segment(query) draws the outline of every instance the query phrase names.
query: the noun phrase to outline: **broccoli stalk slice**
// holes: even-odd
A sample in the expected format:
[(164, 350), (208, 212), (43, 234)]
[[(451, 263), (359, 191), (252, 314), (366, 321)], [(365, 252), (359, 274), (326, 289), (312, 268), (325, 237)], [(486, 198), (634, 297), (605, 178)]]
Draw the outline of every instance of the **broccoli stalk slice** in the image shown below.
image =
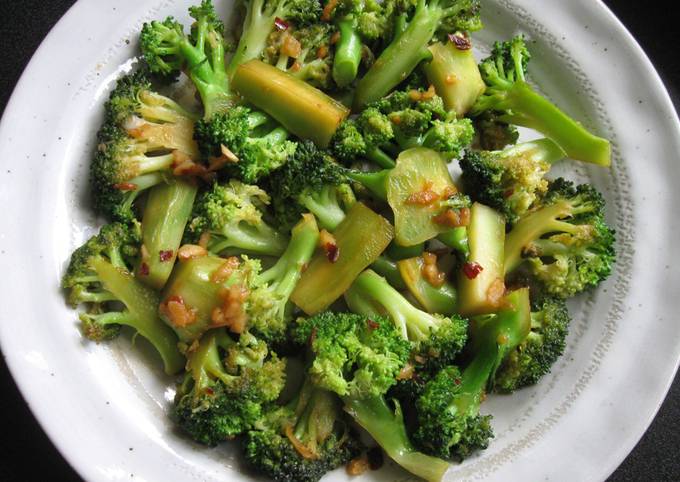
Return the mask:
[(166, 373), (173, 374), (181, 370), (184, 364), (184, 360), (177, 347), (177, 338), (172, 330), (161, 321), (156, 313), (160, 301), (157, 293), (141, 284), (129, 273), (115, 266), (100, 256), (93, 256), (88, 263), (93, 270), (106, 291), (110, 293), (128, 309), (127, 313), (92, 315), (86, 315), (90, 333), (93, 326), (106, 326), (114, 323), (129, 326), (134, 329), (154, 346), (162, 358)]
[(397, 403), (394, 411), (390, 408), (383, 397), (374, 397), (359, 399), (344, 397), (346, 411), (352, 416), (354, 420), (366, 430), (395, 462), (413, 474), (428, 481), (436, 482), (441, 480), (450, 466), (447, 462), (438, 458), (430, 456), (418, 451), (411, 442), (407, 433), (401, 409)]
[(338, 86), (342, 88), (352, 83), (357, 76), (359, 65), (361, 61), (362, 43), (360, 38), (356, 30), (356, 25), (357, 21), (354, 15), (349, 14), (337, 22), (338, 29), (340, 36), (335, 48), (335, 55), (333, 61), (332, 76)]

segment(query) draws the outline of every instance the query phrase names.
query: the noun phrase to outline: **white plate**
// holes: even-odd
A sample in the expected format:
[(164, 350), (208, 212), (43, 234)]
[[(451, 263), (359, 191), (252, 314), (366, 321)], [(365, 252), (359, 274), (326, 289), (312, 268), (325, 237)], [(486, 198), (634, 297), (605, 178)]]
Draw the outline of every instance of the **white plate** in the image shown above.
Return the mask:
[[(617, 230), (619, 258), (613, 275), (598, 291), (573, 303), (574, 320), (566, 354), (538, 386), (507, 397), (491, 397), (484, 410), (494, 413), (497, 437), (486, 452), (452, 469), (446, 480), (602, 480), (616, 468), (644, 432), (664, 397), (680, 359), (680, 325), (677, 321), (680, 270), (666, 261), (678, 238), (680, 128), (664, 86), (638, 45), (602, 3), (590, 0), (486, 0), (484, 12), (487, 28), (476, 37), (484, 43), (522, 31), (535, 40), (530, 75), (550, 97), (589, 127), (614, 141), (612, 170), (567, 166), (570, 174), (589, 178), (607, 194), (609, 219)], [(49, 34), (24, 73), (5, 112), (0, 131), (0, 265), (4, 274), (0, 280), (2, 350), (21, 390), (40, 423), (68, 461), (86, 480), (209, 480), (245, 480), (235, 447), (204, 449), (178, 436), (166, 416), (172, 393), (172, 381), (163, 377), (156, 359), (148, 351), (132, 349), (126, 337), (108, 345), (95, 345), (80, 338), (73, 311), (66, 307), (57, 283), (70, 253), (91, 232), (95, 221), (85, 207), (87, 169), (104, 100), (117, 75), (130, 68), (137, 34), (143, 21), (171, 14), (185, 21), (188, 1), (80, 0)], [(409, 480), (404, 473), (390, 468), (365, 475), (361, 480)], [(326, 480), (349, 480), (341, 469)], [(229, 0), (217, 4), (223, 16), (229, 11)]]

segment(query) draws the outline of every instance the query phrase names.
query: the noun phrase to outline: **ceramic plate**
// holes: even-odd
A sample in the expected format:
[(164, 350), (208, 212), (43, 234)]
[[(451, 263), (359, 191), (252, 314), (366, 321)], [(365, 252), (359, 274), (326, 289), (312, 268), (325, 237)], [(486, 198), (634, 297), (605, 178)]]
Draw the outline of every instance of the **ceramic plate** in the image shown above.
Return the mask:
[[(574, 319), (565, 355), (539, 385), (510, 396), (491, 396), (484, 410), (493, 413), (496, 437), (487, 451), (451, 469), (446, 480), (601, 480), (610, 474), (631, 450), (654, 416), (675, 373), (680, 353), (680, 326), (677, 322), (679, 271), (664, 254), (676, 251), (680, 197), (680, 128), (668, 96), (654, 69), (637, 44), (601, 2), (589, 0), (485, 0), (486, 29), (475, 36), (482, 47), (520, 31), (532, 38), (531, 79), (551, 98), (594, 131), (613, 140), (613, 167), (609, 170), (567, 164), (561, 168), (572, 178), (589, 179), (607, 195), (609, 220), (617, 230), (619, 259), (611, 278), (599, 289), (571, 304)], [(71, 251), (93, 232), (97, 222), (87, 209), (87, 171), (104, 102), (117, 77), (134, 66), (136, 36), (143, 22), (171, 14), (185, 21), (187, 1), (122, 0), (115, 2), (79, 0), (50, 33), (24, 73), (5, 112), (0, 129), (0, 263), (3, 271), (0, 284), (2, 350), (21, 390), (40, 423), (68, 461), (86, 480), (250, 480), (233, 445), (208, 450), (186, 440), (176, 432), (166, 416), (173, 396), (172, 380), (164, 377), (152, 352), (139, 340), (133, 350), (129, 336), (98, 346), (81, 338), (74, 313), (66, 305), (57, 285)], [(410, 480), (404, 472), (390, 466), (361, 476), (361, 480)], [(217, 2), (219, 12), (227, 19), (232, 3)], [(340, 469), (324, 480), (349, 480)]]

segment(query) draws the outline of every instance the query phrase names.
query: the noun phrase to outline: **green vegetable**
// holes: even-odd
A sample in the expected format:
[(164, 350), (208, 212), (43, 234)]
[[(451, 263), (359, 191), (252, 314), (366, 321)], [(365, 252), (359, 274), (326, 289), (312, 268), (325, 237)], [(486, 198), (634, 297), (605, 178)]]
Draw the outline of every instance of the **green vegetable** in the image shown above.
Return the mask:
[(315, 314), (327, 308), (345, 292), (359, 274), (379, 257), (393, 237), (393, 228), (387, 220), (374, 212), (358, 201), (350, 208), (345, 219), (334, 232), (335, 246), (316, 254), (303, 274), (290, 299), (307, 314)]
[(427, 280), (423, 276), (423, 271), (424, 261), (422, 257), (413, 258), (402, 260), (397, 263), (401, 277), (407, 286), (409, 291), (426, 311), (430, 313), (437, 313), (449, 316), (456, 313), (458, 295), (455, 286), (447, 280), (444, 280), (440, 286), (434, 286)]

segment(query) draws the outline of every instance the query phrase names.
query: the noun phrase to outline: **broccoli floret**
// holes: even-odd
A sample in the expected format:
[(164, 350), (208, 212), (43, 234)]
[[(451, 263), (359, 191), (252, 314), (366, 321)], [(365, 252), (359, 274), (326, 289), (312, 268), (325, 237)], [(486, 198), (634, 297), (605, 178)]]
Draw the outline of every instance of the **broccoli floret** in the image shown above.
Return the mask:
[(330, 50), (332, 27), (327, 24), (316, 24), (299, 29), (276, 30), (270, 35), (267, 48), (264, 53), (264, 60), (268, 63), (274, 65), (293, 76), (321, 89), (328, 90), (333, 87), (333, 80), (331, 76), (331, 69), (333, 56)]
[(288, 330), (288, 326), (291, 319), (288, 301), (305, 267), (313, 256), (318, 241), (319, 231), (314, 217), (306, 213), (300, 222), (292, 229), (291, 240), (282, 255), (272, 267), (258, 275), (254, 280), (254, 286), (248, 298), (247, 313), (249, 317), (247, 326), (269, 342), (284, 343)]
[(247, 183), (254, 183), (282, 165), (295, 153), (297, 143), (288, 140), (289, 132), (282, 127), (273, 123), (266, 115), (243, 106), (237, 106), (225, 112), (215, 114), (211, 119), (197, 121), (195, 128), (195, 136), (204, 157), (216, 168), (222, 165), (226, 173)]
[(353, 106), (358, 111), (384, 96), (403, 81), (421, 62), (431, 58), (431, 54), (427, 47), (433, 39), (457, 31), (478, 31), (482, 26), (479, 16), (480, 4), (479, 0), (418, 0), (414, 12), (410, 13), (411, 2), (400, 2), (406, 5), (395, 5), (395, 34), (391, 42), (382, 52), (377, 60), (358, 83)]
[(193, 126), (195, 117), (172, 100), (153, 91), (146, 74), (139, 71), (119, 79), (105, 106), (105, 120), (97, 135), (97, 147), (91, 167), (91, 183), (96, 211), (112, 219), (128, 222), (136, 218), (132, 205), (142, 192), (163, 180), (176, 158), (175, 151), (183, 157), (196, 158), (198, 154), (196, 144), (193, 139)]
[(354, 202), (351, 188), (345, 184), (346, 178), (343, 169), (337, 165), (327, 152), (319, 149), (309, 140), (299, 144), (295, 154), (284, 166), (273, 173), (267, 180), (276, 214), (281, 224), (290, 225), (299, 220), (301, 212), (308, 211), (315, 215), (322, 228), (334, 230), (345, 217), (345, 209)]
[(545, 177), (552, 165), (567, 156), (563, 150), (555, 143), (549, 139), (541, 139), (512, 146), (502, 151), (469, 151), (460, 162), (464, 189), (476, 201), (489, 206), (501, 212), (511, 224), (527, 211), (535, 201), (547, 192), (548, 182)]
[(331, 150), (338, 159), (348, 165), (360, 158), (364, 158), (384, 168), (391, 168), (395, 166), (394, 158), (400, 151), (417, 146), (427, 147), (438, 151), (449, 159), (459, 157), (463, 150), (470, 145), (474, 134), (473, 126), (469, 119), (456, 119), (448, 115), (444, 109), (441, 98), (435, 95), (433, 91), (407, 90), (395, 92), (369, 105), (357, 118), (344, 121), (337, 130), (331, 144)]
[(190, 7), (189, 12), (195, 22), (188, 36), (184, 31), (183, 26), (170, 16), (164, 20), (144, 24), (140, 37), (140, 46), (147, 65), (152, 72), (167, 76), (172, 75), (180, 70), (184, 70), (193, 82), (202, 100), (206, 120), (216, 113), (224, 111), (233, 104), (234, 98), (229, 86), (229, 78), (226, 71), (225, 58), (224, 26), (217, 16), (211, 0), (203, 0), (200, 5)]
[(254, 185), (243, 184), (235, 179), (225, 183), (214, 183), (211, 188), (201, 194), (195, 203), (192, 218), (187, 225), (187, 242), (197, 242), (203, 233), (209, 233), (208, 250), (219, 255), (230, 248), (248, 253), (277, 256), (282, 254), (286, 248), (288, 241), (286, 236), (268, 224), (263, 218), (264, 211), (271, 200), (266, 192)]
[(615, 259), (615, 235), (604, 219), (604, 198), (593, 186), (585, 184), (575, 187), (572, 182), (559, 178), (549, 184), (547, 194), (519, 219), (506, 237), (505, 248), (505, 270), (508, 275), (526, 261), (531, 275), (542, 284), (549, 293), (562, 298), (567, 298), (596, 285), (609, 276)]
[(493, 382), (494, 390), (501, 392), (512, 392), (525, 386), (536, 384), (541, 377), (548, 373), (555, 362), (563, 353), (570, 320), (569, 312), (564, 301), (557, 298), (547, 297), (540, 301), (532, 303), (531, 322), (531, 330), (525, 340), (513, 351), (506, 358), (497, 371)]
[(461, 351), (467, 340), (467, 320), (457, 315), (449, 317), (428, 313), (417, 308), (410, 303), (383, 278), (370, 269), (359, 275), (344, 297), (352, 311), (367, 316), (382, 314), (388, 315), (403, 338), (413, 343), (420, 362), (430, 369), (435, 369), (450, 364)]
[(486, 112), (472, 119), (476, 135), (474, 145), (483, 150), (487, 150), (491, 151), (502, 150), (507, 146), (516, 144), (519, 138), (519, 133), (516, 127), (498, 119), (498, 115), (494, 112)]
[(194, 440), (207, 445), (214, 445), (244, 432), (254, 426), (261, 418), (263, 405), (276, 399), (283, 388), (285, 381), (285, 362), (269, 352), (265, 344), (246, 332), (236, 342), (222, 329), (208, 331), (197, 345), (189, 348), (187, 354), (187, 373), (177, 389), (175, 400), (174, 415), (182, 429)]
[(500, 121), (531, 128), (537, 130), (560, 145), (570, 158), (605, 166), (611, 164), (611, 147), (609, 141), (591, 134), (579, 123), (568, 116), (557, 107), (532, 89), (526, 82), (526, 69), (530, 56), (523, 37), (517, 36), (509, 41), (496, 43), (490, 56), (481, 62), (479, 68), (487, 88), (469, 112), (474, 116), (490, 112), (494, 113)]
[(293, 336), (299, 344), (308, 344), (314, 358), (309, 371), (310, 380), (317, 386), (340, 395), (345, 405), (345, 410), (368, 432), (393, 460), (414, 474), (428, 480), (439, 481), (449, 466), (446, 462), (418, 452), (410, 442), (399, 405), (392, 408), (383, 396), (395, 382), (397, 376), (403, 369), (409, 357), (410, 345), (399, 333), (388, 319), (381, 317), (367, 317), (349, 313), (323, 312), (300, 322), (293, 331)]
[(491, 424), (491, 415), (479, 415), (480, 393), (468, 393), (463, 383), (464, 379), (457, 367), (451, 366), (443, 369), (426, 385), (415, 403), (418, 419), (418, 428), (413, 435), (416, 443), (429, 453), (444, 458), (454, 457), (458, 459), (464, 459), (476, 450), (487, 449), (489, 440), (494, 436)]
[(241, 37), (233, 57), (230, 62), (227, 70), (230, 78), (239, 65), (253, 59), (260, 58), (267, 48), (268, 38), (274, 29), (277, 18), (287, 23), (291, 22), (298, 27), (304, 27), (316, 23), (319, 19), (321, 12), (321, 4), (315, 0), (244, 0), (245, 14)]
[(80, 314), (82, 332), (86, 338), (99, 342), (115, 338), (119, 333), (121, 325), (129, 326), (149, 341), (156, 349), (162, 358), (166, 372), (173, 375), (183, 367), (183, 358), (177, 348), (177, 339), (174, 333), (159, 320), (157, 313), (159, 298), (157, 293), (134, 278), (130, 271), (139, 251), (140, 237), (138, 225), (127, 225), (116, 223), (102, 227), (99, 234), (91, 238), (73, 253), (68, 267), (62, 279), (62, 287), (68, 291), (68, 301), (73, 307), (85, 302), (88, 306), (87, 311)]
[(468, 347), (470, 360), (462, 372), (455, 366), (445, 367), (426, 384), (415, 404), (417, 416), (417, 428), (413, 436), (415, 442), (425, 452), (441, 457), (466, 458), (473, 450), (486, 448), (489, 440), (493, 435), (490, 425), (490, 417), (480, 415), (479, 409), (486, 390), (503, 360), (526, 338), (530, 328), (530, 314), (529, 293), (527, 288), (517, 290), (506, 296), (504, 308), (495, 314), (477, 318), (471, 322), (471, 340)]
[(278, 482), (316, 482), (326, 473), (346, 463), (359, 454), (362, 448), (361, 442), (350, 432), (349, 427), (343, 422), (340, 402), (335, 394), (315, 387), (306, 381), (295, 398), (285, 406), (275, 408), (264, 416), (263, 429), (248, 431), (243, 443), (246, 461), (257, 471)]

